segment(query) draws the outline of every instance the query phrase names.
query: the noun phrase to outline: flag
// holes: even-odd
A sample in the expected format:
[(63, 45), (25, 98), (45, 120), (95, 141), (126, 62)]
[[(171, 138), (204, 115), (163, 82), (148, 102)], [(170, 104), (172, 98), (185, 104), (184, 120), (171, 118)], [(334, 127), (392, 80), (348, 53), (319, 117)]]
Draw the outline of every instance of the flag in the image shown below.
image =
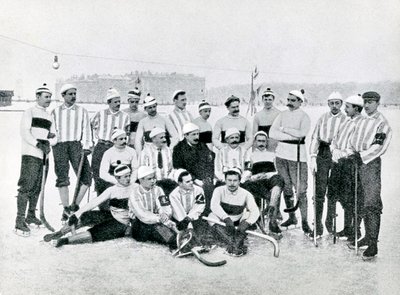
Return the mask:
[(257, 77), (259, 73), (256, 65), (254, 72), (253, 79), (257, 79), (255, 78)]
[(135, 84), (136, 86), (142, 83), (141, 82), (139, 75), (135, 81)]

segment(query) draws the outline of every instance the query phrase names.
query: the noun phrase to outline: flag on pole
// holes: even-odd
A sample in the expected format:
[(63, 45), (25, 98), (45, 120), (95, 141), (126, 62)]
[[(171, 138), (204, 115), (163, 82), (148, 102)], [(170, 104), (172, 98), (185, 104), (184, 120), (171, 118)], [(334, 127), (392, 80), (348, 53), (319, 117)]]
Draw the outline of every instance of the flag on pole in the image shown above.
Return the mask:
[(253, 80), (254, 79), (256, 79), (259, 73), (257, 69), (257, 67), (256, 65), (254, 72)]

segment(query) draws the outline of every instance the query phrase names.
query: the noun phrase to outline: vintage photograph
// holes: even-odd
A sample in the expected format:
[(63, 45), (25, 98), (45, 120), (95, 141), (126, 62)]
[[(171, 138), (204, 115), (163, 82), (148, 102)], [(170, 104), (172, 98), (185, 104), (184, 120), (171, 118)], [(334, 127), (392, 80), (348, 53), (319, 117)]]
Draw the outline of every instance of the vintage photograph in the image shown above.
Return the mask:
[(307, 294), (398, 294), (400, 287), (400, 235), (397, 231), (400, 221), (400, 160), (398, 156), (400, 137), (400, 1), (365, 1), (180, 0), (85, 0), (79, 1), (3, 0), (0, 15), (0, 152), (2, 202), (0, 208), (0, 295), (21, 294)]

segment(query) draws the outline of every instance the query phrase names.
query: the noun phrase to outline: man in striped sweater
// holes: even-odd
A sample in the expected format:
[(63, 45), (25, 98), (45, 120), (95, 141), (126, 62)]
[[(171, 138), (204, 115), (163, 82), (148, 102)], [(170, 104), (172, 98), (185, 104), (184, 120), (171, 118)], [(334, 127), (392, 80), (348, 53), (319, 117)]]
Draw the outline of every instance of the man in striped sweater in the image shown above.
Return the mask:
[[(328, 96), (327, 103), (330, 111), (322, 115), (317, 122), (311, 138), (310, 153), (311, 160), (310, 167), (311, 171), (315, 173), (316, 181), (316, 194), (315, 198), (316, 206), (316, 219), (314, 229), (319, 237), (323, 234), (323, 226), (321, 221), (322, 217), (326, 191), (327, 191), (329, 175), (332, 164), (332, 157), (330, 149), (330, 145), (332, 140), (337, 134), (342, 125), (346, 119), (346, 115), (340, 111), (343, 103), (342, 97), (339, 92), (333, 92)], [(325, 224), (330, 234), (333, 230), (334, 207), (336, 203), (328, 199), (328, 210)]]
[(368, 247), (363, 254), (363, 259), (368, 260), (372, 259), (378, 254), (378, 248), (377, 246), (380, 228), (381, 216), (383, 207), (381, 195), (381, 157), (386, 151), (390, 143), (392, 135), (392, 130), (384, 116), (377, 110), (380, 103), (380, 95), (376, 92), (370, 91), (363, 94), (364, 104), (364, 109), (367, 116), (358, 122), (350, 142), (354, 154), (350, 156), (355, 163), (359, 166), (358, 169), (360, 180), (364, 196), (363, 212), (365, 228), (365, 237), (359, 242), (359, 246), (365, 245)]
[[(355, 174), (354, 163), (347, 156), (352, 153), (350, 146), (350, 139), (358, 122), (364, 118), (361, 114), (364, 102), (360, 95), (354, 95), (347, 98), (345, 102), (345, 111), (349, 119), (343, 123), (335, 137), (333, 137), (330, 147), (332, 155), (332, 166), (328, 189), (328, 209), (333, 208), (333, 212), (328, 214), (334, 214), (336, 206), (336, 202), (339, 201), (344, 209), (344, 229), (338, 233), (339, 238), (346, 238), (349, 240), (354, 240), (354, 229), (359, 230), (359, 225), (362, 221), (359, 215), (357, 221), (353, 219), (353, 213), (355, 206), (354, 202), (355, 184)], [(361, 190), (358, 195), (361, 201)], [(360, 191), (360, 185), (356, 189)]]
[[(22, 140), (21, 147), (22, 158), (21, 163), (20, 177), (18, 183), (19, 188), (17, 198), (17, 214), (15, 226), (15, 233), (22, 236), (30, 236), (30, 230), (27, 224), (41, 225), (41, 221), (35, 216), (36, 207), (42, 184), (43, 170), (45, 165), (48, 170), (48, 162), (47, 155), (50, 151), (50, 145), (54, 145), (57, 142), (56, 133), (51, 115), (45, 109), (50, 105), (52, 93), (45, 84), (36, 90), (36, 104), (24, 112), (21, 119), (20, 132)], [(28, 206), (28, 212), (25, 219), (26, 210)]]
[(128, 145), (133, 148), (134, 148), (135, 140), (136, 133), (139, 121), (144, 118), (146, 114), (138, 109), (141, 94), (140, 90), (136, 87), (134, 89), (128, 92), (128, 100), (129, 106), (128, 108), (123, 110), (125, 112), (129, 115), (130, 119), (130, 123), (129, 132), (130, 132)]
[(168, 118), (172, 123), (178, 135), (179, 140), (182, 140), (184, 137), (182, 131), (183, 126), (187, 123), (193, 121), (193, 117), (191, 113), (186, 110), (187, 101), (186, 92), (183, 90), (178, 90), (174, 92), (173, 97), (173, 101), (175, 106), (173, 110), (168, 116)]
[(199, 127), (199, 142), (202, 142), (206, 144), (210, 150), (213, 150), (212, 137), (212, 128), (211, 124), (207, 121), (209, 119), (211, 112), (211, 107), (209, 103), (203, 100), (199, 105), (199, 112), (200, 116), (195, 119), (194, 119), (193, 123)]
[(122, 129), (126, 131), (129, 130), (130, 120), (128, 115), (120, 110), (120, 106), (121, 102), (120, 95), (115, 88), (109, 88), (105, 99), (109, 107), (96, 113), (91, 122), (94, 140), (98, 140), (94, 148), (92, 156), (92, 170), (96, 191), (99, 196), (99, 189), (99, 175), (100, 165), (104, 152), (113, 146), (113, 142), (111, 140), (112, 133), (115, 128)]
[[(57, 177), (56, 186), (59, 191), (61, 201), (64, 208), (61, 221), (66, 222), (71, 211), (77, 211), (80, 203), (91, 183), (91, 175), (89, 162), (86, 156), (90, 154), (93, 143), (89, 117), (86, 109), (76, 104), (76, 99), (77, 89), (74, 85), (66, 84), (61, 87), (60, 93), (64, 100), (62, 105), (54, 109), (51, 114), (54, 120), (57, 138), (57, 143), (53, 148), (53, 152), (55, 167), (55, 173)], [(70, 205), (69, 200), (69, 187), (70, 184), (69, 173), (70, 164), (77, 175), (81, 158), (83, 156), (83, 164), (80, 177), (78, 181), (80, 186), (75, 204)]]

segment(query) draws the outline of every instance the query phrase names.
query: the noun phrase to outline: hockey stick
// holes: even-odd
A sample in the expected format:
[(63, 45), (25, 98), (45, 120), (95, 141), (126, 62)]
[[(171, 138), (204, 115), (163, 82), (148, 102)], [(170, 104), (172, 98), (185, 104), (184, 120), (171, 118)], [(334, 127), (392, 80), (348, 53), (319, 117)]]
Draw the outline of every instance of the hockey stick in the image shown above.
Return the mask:
[(48, 155), (44, 154), (43, 161), (43, 165), (42, 178), (40, 196), (40, 219), (47, 229), (53, 232), (55, 231), (53, 227), (48, 223), (45, 217), (44, 210), (44, 194), (45, 190), (46, 174), (46, 164), (47, 156)]
[(297, 145), (297, 172), (296, 177), (297, 181), (296, 186), (296, 196), (297, 198), (295, 206), (291, 208), (288, 208), (284, 209), (284, 212), (287, 213), (293, 212), (297, 210), (299, 206), (299, 202), (300, 198), (299, 198), (300, 180), (300, 143), (301, 139), (299, 139)]
[[(256, 236), (264, 239), (267, 240), (273, 244), (274, 248), (274, 255), (275, 257), (279, 257), (279, 253), (280, 251), (278, 242), (272, 237), (267, 235), (258, 233), (254, 231), (248, 230), (246, 230), (246, 233), (250, 235)], [(211, 218), (203, 216), (202, 218), (210, 222), (224, 226), (226, 226), (226, 224), (218, 220)]]
[(207, 266), (212, 267), (222, 266), (226, 264), (227, 262), (228, 261), (224, 260), (214, 262), (208, 261), (201, 256), (196, 248), (198, 247), (193, 247), (191, 250), (191, 251), (196, 258), (202, 263)]
[(313, 205), (314, 213), (313, 215), (314, 223), (313, 240), (315, 247), (318, 247), (317, 238), (317, 215), (316, 210), (317, 212), (316, 197), (316, 172), (314, 171), (312, 172), (313, 182)]
[(357, 209), (358, 203), (358, 195), (357, 191), (358, 185), (358, 167), (356, 162), (355, 169), (355, 188), (354, 199), (355, 203), (354, 214), (355, 219), (354, 221), (355, 227), (354, 225), (355, 243), (355, 252), (357, 256), (358, 254), (358, 207)]
[(80, 181), (83, 165), (85, 157), (84, 151), (82, 149), (80, 160), (76, 177), (76, 184), (74, 193), (73, 200), (71, 205), (77, 205), (76, 202), (79, 193), (80, 187)]

